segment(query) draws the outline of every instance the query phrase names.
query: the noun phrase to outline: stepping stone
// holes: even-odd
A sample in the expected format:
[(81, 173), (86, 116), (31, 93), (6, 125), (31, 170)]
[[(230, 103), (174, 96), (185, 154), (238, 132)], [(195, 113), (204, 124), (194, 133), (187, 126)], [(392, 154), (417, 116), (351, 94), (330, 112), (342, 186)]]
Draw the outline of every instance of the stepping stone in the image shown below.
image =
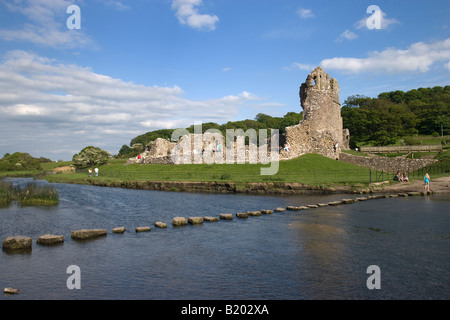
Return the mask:
[(246, 213), (250, 216), (260, 216), (262, 214), (261, 211), (247, 211)]
[(219, 219), (216, 217), (204, 217), (204, 221), (209, 222), (217, 222)]
[(4, 293), (7, 294), (17, 294), (19, 293), (19, 289), (15, 289), (10, 287), (6, 288), (4, 288)]
[(286, 210), (286, 208), (276, 208), (275, 211), (278, 212), (285, 212)]
[(223, 220), (233, 220), (233, 215), (231, 214), (220, 214), (220, 219)]
[(203, 218), (201, 217), (189, 217), (188, 219), (188, 223), (195, 225), (196, 224), (202, 224), (203, 222)]
[(28, 251), (32, 249), (32, 240), (30, 237), (20, 236), (15, 236), (13, 237), (9, 237), (4, 240), (2, 244), (3, 251), (4, 250), (9, 252), (16, 251)]
[(260, 210), (262, 214), (273, 214), (273, 210)]
[(244, 219), (248, 218), (249, 215), (248, 212), (243, 212), (245, 213), (236, 213), (236, 217)]
[(308, 208), (305, 206), (292, 206), (290, 210), (297, 211), (303, 210)]
[(316, 205), (307, 205), (308, 208), (317, 208), (320, 206)]
[(47, 235), (40, 236), (37, 240), (36, 242), (41, 245), (53, 245), (60, 244), (64, 242), (64, 236), (62, 235), (57, 235), (45, 234)]
[(187, 225), (188, 222), (187, 222), (186, 218), (182, 217), (175, 217), (174, 219), (173, 217), (172, 224), (174, 226), (183, 226)]
[(85, 240), (92, 239), (104, 236), (108, 235), (107, 234), (107, 230), (105, 229), (83, 229), (81, 230), (77, 230), (72, 232), (71, 234), (71, 238), (75, 240)]
[(155, 222), (154, 225), (155, 227), (160, 228), (167, 228), (167, 224), (162, 222)]
[(113, 228), (113, 233), (119, 234), (123, 234), (125, 231), (125, 227), (115, 227), (117, 228)]
[(328, 204), (322, 203), (318, 203), (317, 206), (320, 207), (324, 207), (328, 206)]
[(150, 232), (151, 230), (152, 229), (148, 226), (141, 226), (143, 227), (138, 227), (136, 228), (136, 232)]

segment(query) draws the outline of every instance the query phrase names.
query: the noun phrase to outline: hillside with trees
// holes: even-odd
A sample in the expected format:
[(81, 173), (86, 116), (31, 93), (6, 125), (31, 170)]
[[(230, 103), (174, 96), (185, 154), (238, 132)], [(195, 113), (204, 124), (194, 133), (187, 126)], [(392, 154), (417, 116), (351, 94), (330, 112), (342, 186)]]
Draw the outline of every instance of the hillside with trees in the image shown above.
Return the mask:
[(398, 139), (406, 136), (423, 135), (444, 136), (450, 134), (450, 86), (443, 87), (423, 88), (411, 90), (406, 92), (400, 91), (387, 92), (379, 94), (377, 98), (371, 98), (359, 95), (350, 96), (345, 101), (342, 107), (342, 113), (344, 128), (350, 129), (351, 141), (351, 147), (367, 144), (376, 145), (384, 145), (395, 144)]
[[(342, 105), (343, 126), (350, 130), (350, 144), (352, 148), (363, 145), (386, 145), (395, 144), (400, 138), (418, 135), (429, 135), (438, 136), (450, 134), (450, 86), (441, 87), (437, 86), (432, 88), (424, 88), (414, 89), (406, 92), (398, 91), (380, 93), (376, 99), (360, 95), (349, 96)], [(224, 124), (219, 124), (211, 122), (202, 124), (203, 132), (209, 129), (219, 129), (225, 137), (226, 129), (241, 129), (245, 131), (249, 129), (278, 129), (282, 136), (285, 132), (285, 128), (299, 123), (302, 118), (302, 113), (289, 112), (284, 117), (275, 117), (265, 114), (259, 113), (254, 120), (230, 121)], [(119, 152), (119, 157), (132, 157), (142, 152), (148, 144), (158, 138), (169, 139), (176, 128), (151, 131), (132, 139), (129, 145), (123, 145)], [(194, 130), (193, 125), (186, 129), (193, 134)]]

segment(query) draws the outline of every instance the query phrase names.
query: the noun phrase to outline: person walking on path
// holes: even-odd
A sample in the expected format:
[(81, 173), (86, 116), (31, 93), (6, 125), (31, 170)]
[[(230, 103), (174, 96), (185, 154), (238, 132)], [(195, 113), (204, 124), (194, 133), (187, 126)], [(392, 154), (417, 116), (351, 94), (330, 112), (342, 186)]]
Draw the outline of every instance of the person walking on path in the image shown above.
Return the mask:
[(426, 192), (429, 192), (430, 190), (429, 186), (430, 182), (430, 177), (428, 173), (426, 173), (424, 177), (424, 187)]

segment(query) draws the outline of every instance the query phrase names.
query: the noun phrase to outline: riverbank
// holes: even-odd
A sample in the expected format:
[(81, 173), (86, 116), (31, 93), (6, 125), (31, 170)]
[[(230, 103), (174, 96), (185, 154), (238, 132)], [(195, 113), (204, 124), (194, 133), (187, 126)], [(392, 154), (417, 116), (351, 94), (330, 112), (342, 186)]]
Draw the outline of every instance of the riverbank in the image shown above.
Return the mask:
[[(378, 172), (365, 167), (331, 159), (315, 154), (307, 154), (297, 158), (279, 162), (279, 170), (275, 175), (269, 176), (261, 175), (261, 170), (265, 166), (258, 164), (190, 164), (173, 166), (153, 164), (145, 165), (140, 164), (126, 165), (126, 160), (120, 159), (111, 160), (108, 164), (99, 167), (100, 172), (98, 177), (89, 176), (87, 169), (76, 170), (68, 163), (62, 163), (57, 168), (55, 164), (48, 165), (41, 173), (31, 175), (38, 179), (42, 179), (52, 183), (82, 184), (118, 188), (181, 192), (255, 194), (303, 194), (307, 193), (326, 194), (338, 193), (349, 194), (362, 194), (390, 192), (423, 192), (423, 184), (422, 175), (417, 173), (410, 174), (411, 182), (401, 183), (393, 181), (393, 174)], [(431, 185), (431, 190), (436, 193), (450, 193), (447, 182), (450, 178), (439, 178), (439, 180), (433, 179)], [(432, 178), (437, 176), (431, 171)]]
[[(414, 192), (424, 192), (424, 182), (421, 180), (414, 180), (406, 183), (398, 183), (382, 186), (379, 188), (374, 188), (373, 192), (399, 193)], [(441, 177), (431, 180), (430, 185), (430, 192), (437, 194), (450, 194), (450, 176), (445, 177)]]
[(337, 186), (333, 187), (327, 186), (314, 186), (298, 183), (268, 182), (254, 182), (242, 183), (228, 182), (206, 181), (115, 181), (91, 178), (85, 178), (84, 183), (96, 186), (113, 187), (132, 189), (180, 192), (205, 193), (226, 193), (249, 194), (293, 194), (316, 193), (322, 193), (326, 194), (333, 193), (354, 193), (351, 186)]
[[(203, 193), (223, 193), (272, 195), (279, 194), (357, 194), (384, 193), (395, 193), (424, 192), (423, 182), (419, 180), (415, 180), (406, 183), (392, 182), (387, 181), (383, 182), (375, 183), (371, 185), (351, 185), (315, 186), (292, 182), (254, 182), (242, 183), (228, 182), (206, 181), (126, 181), (114, 180), (91, 177), (73, 181), (67, 180), (63, 182), (67, 183), (82, 184), (107, 187), (146, 190), (180, 192)], [(450, 176), (433, 179), (430, 185), (430, 192), (437, 194), (450, 194)]]

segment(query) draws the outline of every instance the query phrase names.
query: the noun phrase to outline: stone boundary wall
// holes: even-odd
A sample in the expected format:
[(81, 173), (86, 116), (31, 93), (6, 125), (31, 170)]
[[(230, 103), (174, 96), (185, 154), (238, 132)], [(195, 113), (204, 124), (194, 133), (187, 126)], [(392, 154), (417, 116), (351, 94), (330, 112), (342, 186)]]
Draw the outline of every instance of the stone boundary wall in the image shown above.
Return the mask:
[(367, 167), (371, 169), (376, 170), (387, 172), (393, 172), (399, 170), (402, 172), (414, 171), (419, 169), (430, 165), (438, 161), (437, 160), (431, 159), (419, 159), (397, 158), (392, 158), (380, 156), (374, 156), (368, 157), (358, 156), (346, 153), (341, 153), (339, 160), (361, 166)]

